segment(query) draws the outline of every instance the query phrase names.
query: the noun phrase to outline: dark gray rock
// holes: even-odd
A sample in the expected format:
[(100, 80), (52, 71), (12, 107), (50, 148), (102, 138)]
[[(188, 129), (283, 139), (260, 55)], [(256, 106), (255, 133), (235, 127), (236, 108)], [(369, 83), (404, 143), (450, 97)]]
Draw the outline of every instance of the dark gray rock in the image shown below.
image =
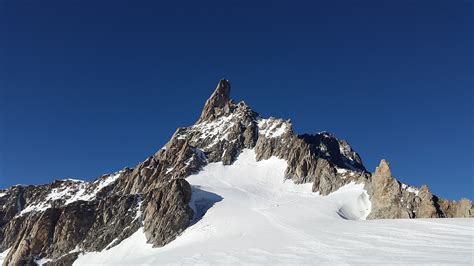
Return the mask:
[(168, 182), (161, 187), (150, 191), (144, 201), (144, 231), (149, 243), (152, 243), (154, 247), (162, 246), (172, 241), (178, 235), (188, 227), (193, 217), (193, 212), (189, 205), (191, 197), (191, 187), (188, 182), (183, 179), (176, 179)]

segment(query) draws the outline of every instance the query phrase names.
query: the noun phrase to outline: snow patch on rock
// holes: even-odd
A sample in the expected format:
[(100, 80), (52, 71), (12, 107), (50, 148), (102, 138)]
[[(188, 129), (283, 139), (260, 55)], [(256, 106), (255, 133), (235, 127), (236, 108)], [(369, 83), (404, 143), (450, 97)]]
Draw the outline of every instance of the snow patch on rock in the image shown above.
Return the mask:
[(52, 202), (59, 200), (64, 200), (64, 204), (67, 205), (80, 200), (85, 201), (93, 200), (100, 191), (106, 187), (114, 183), (121, 175), (124, 171), (120, 171), (115, 173), (98, 179), (92, 183), (78, 180), (66, 179), (59, 187), (53, 188), (43, 200), (39, 202), (29, 204), (16, 216), (21, 216), (30, 212), (40, 212), (52, 207)]
[(207, 138), (215, 139), (213, 143), (214, 144), (221, 140), (227, 140), (228, 134), (230, 132), (230, 128), (233, 126), (234, 122), (232, 121), (235, 115), (231, 113), (231, 115), (221, 117), (217, 119), (210, 122), (203, 122), (195, 125), (190, 129), (193, 131), (197, 131), (202, 134), (198, 137), (201, 139), (209, 139)]
[(415, 194), (417, 197), (419, 193), (419, 191), (417, 188), (410, 186), (409, 186), (405, 184), (401, 184), (402, 189), (407, 191), (407, 192)]
[(0, 265), (3, 265), (3, 263), (8, 254), (11, 249), (11, 247), (7, 249), (0, 253)]
[(267, 138), (276, 138), (282, 136), (288, 129), (287, 122), (281, 119), (278, 119), (271, 117), (267, 119), (262, 119), (258, 120), (258, 123), (259, 133)]

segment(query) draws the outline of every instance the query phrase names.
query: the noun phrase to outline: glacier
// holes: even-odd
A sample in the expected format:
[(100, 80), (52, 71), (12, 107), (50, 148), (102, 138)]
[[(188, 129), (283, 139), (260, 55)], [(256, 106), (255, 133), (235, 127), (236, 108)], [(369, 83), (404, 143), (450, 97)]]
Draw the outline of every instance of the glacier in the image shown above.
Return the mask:
[(311, 184), (295, 184), (285, 177), (286, 161), (275, 157), (265, 160), (257, 161), (253, 150), (245, 149), (232, 165), (224, 165), (220, 162), (207, 164), (199, 173), (186, 178), (193, 188), (193, 195), (190, 204), (196, 215), (194, 223), (172, 242), (162, 248), (152, 248), (152, 244), (148, 244), (142, 228), (113, 248), (106, 250), (81, 254), (73, 265), (158, 264), (197, 264), (201, 265), (224, 264), (382, 264), (389, 262), (400, 264), (473, 264), (474, 219), (421, 219), (365, 220), (372, 207), (362, 184), (351, 183), (325, 197), (311, 191)]

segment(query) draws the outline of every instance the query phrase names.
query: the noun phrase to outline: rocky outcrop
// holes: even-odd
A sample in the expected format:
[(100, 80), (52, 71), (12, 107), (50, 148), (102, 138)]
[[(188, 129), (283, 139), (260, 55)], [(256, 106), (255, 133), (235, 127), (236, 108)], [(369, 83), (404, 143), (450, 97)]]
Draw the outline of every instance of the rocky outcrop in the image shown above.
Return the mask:
[(443, 199), (438, 199), (437, 202), (444, 215), (444, 217), (453, 218), (457, 217), (458, 218), (465, 218), (474, 217), (474, 207), (471, 200), (464, 198), (458, 201), (451, 201)]
[(216, 89), (209, 99), (206, 102), (201, 115), (197, 123), (201, 123), (207, 121), (213, 120), (222, 116), (230, 114), (232, 110), (233, 105), (230, 98), (230, 84), (228, 80), (223, 79), (219, 81)]
[(372, 204), (372, 210), (368, 217), (370, 219), (416, 218), (431, 218), (454, 217), (473, 217), (473, 205), (470, 200), (464, 199), (458, 202), (441, 199), (431, 193), (426, 185), (418, 188), (401, 183), (397, 179), (393, 177), (388, 162), (382, 160), (371, 177), (370, 182), (365, 184)]
[(392, 177), (391, 171), (388, 163), (384, 160), (382, 160), (371, 177), (371, 182), (366, 184), (366, 188), (370, 197), (372, 205), (372, 210), (368, 217), (370, 219), (389, 218), (387, 219), (396, 218), (412, 218), (410, 209), (400, 207), (403, 203), (401, 185), (397, 180)]
[(291, 179), (296, 183), (312, 183), (312, 191), (327, 195), (352, 182), (365, 184), (372, 206), (368, 219), (450, 217), (474, 217), (473, 203), (468, 198), (457, 202), (441, 199), (431, 193), (427, 186), (417, 188), (403, 184), (393, 177), (389, 164), (383, 159), (373, 174), (367, 171), (360, 157), (345, 140), (340, 140), (333, 134), (326, 132), (299, 135), (294, 132), (291, 121), (271, 117), (263, 118), (243, 102), (235, 103), (230, 98), (230, 83), (223, 78), (207, 101), (196, 123), (188, 127), (178, 128), (166, 145), (134, 168), (126, 168), (116, 173), (102, 176), (91, 182), (75, 180), (58, 180), (50, 184), (35, 186), (16, 186), (0, 191), (0, 252), (11, 248), (4, 263), (10, 265), (31, 265), (40, 259), (50, 265), (70, 265), (81, 252), (100, 251), (116, 245), (139, 229), (144, 231), (147, 241), (155, 247), (167, 245), (189, 226), (192, 220), (197, 218), (189, 206), (192, 190), (185, 178), (199, 171), (206, 163), (219, 162), (228, 165), (234, 162), (243, 149), (253, 149), (259, 161), (275, 156), (287, 161), (286, 178)]
[[(285, 160), (289, 163), (286, 172), (287, 178), (291, 179), (296, 183), (313, 183), (313, 191), (319, 191), (322, 195), (326, 195), (351, 182), (364, 182), (369, 176), (362, 164), (362, 162), (358, 154), (354, 152), (347, 142), (338, 140), (334, 135), (325, 132), (312, 135), (295, 135), (292, 130), (291, 122), (287, 121), (283, 123), (270, 117), (269, 121), (261, 122), (261, 124), (274, 123), (278, 123), (280, 130), (284, 132), (280, 135), (273, 134), (269, 137), (260, 137), (257, 142), (255, 149), (258, 160), (265, 159), (275, 156)], [(266, 128), (262, 127), (260, 130), (260, 136), (267, 136)]]
[[(121, 195), (113, 194), (105, 194), (102, 190), (111, 191), (115, 183), (103, 188), (99, 194), (104, 194), (91, 200), (83, 198), (65, 205), (64, 198), (42, 204), (34, 208), (29, 205), (23, 210), (17, 210), (15, 215), (0, 228), (0, 241), (2, 250), (12, 247), (4, 263), (8, 265), (33, 265), (40, 257), (53, 265), (68, 265), (75, 260), (80, 252), (99, 251), (109, 248), (119, 243), (143, 226), (148, 236), (148, 241), (155, 246), (161, 246), (170, 242), (190, 224), (193, 214), (188, 204), (191, 196), (191, 188), (184, 178), (163, 183), (146, 195), (138, 194)], [(50, 192), (45, 198), (51, 197), (51, 192), (58, 188), (50, 188)], [(50, 203), (45, 210), (38, 208)], [(44, 185), (37, 188), (45, 191)], [(24, 212), (27, 207), (31, 207), (29, 212)], [(21, 191), (20, 188), (13, 191)], [(7, 214), (11, 211), (7, 209)]]
[(157, 189), (151, 190), (144, 201), (144, 228), (145, 234), (149, 243), (153, 243), (154, 247), (162, 246), (170, 242), (186, 228), (190, 223), (193, 217), (193, 212), (189, 205), (191, 197), (191, 186), (183, 179), (176, 179)]

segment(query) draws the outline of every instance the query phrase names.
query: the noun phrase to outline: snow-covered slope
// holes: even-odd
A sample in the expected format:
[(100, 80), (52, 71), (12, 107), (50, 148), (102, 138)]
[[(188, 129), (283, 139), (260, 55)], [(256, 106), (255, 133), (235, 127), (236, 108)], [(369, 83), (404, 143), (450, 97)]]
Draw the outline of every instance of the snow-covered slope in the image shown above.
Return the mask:
[(3, 262), (7, 255), (10, 250), (10, 248), (9, 248), (4, 251), (0, 253), (0, 265), (3, 265)]
[(388, 261), (399, 263), (473, 263), (474, 219), (414, 220), (364, 220), (370, 211), (371, 204), (362, 184), (350, 184), (325, 197), (311, 191), (311, 184), (296, 185), (290, 180), (284, 180), (285, 161), (274, 157), (257, 162), (253, 150), (244, 150), (234, 164), (225, 166), (221, 162), (208, 164), (197, 174), (186, 178), (193, 187), (191, 206), (195, 212), (194, 223), (175, 240), (162, 248), (152, 248), (152, 244), (147, 244), (143, 229), (139, 230), (130, 237), (111, 249), (80, 255), (75, 264), (250, 264), (270, 264), (274, 263), (293, 264), (337, 263), (384, 263)]

